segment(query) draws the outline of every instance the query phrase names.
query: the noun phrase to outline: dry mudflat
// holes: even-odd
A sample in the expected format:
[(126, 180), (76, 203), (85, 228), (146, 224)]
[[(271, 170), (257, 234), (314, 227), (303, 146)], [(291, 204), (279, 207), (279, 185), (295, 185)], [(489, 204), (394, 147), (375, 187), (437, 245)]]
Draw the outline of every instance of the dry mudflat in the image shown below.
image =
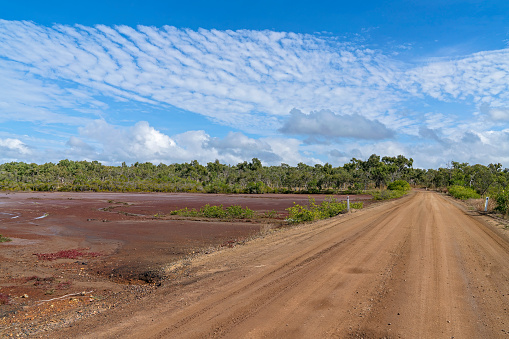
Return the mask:
[[(25, 303), (12, 316), (6, 311), (0, 326), (2, 335), (31, 333), (35, 337), (67, 338), (72, 337), (101, 338), (200, 338), (204, 337), (257, 338), (506, 338), (509, 334), (509, 243), (504, 230), (493, 220), (465, 208), (451, 199), (432, 192), (416, 191), (403, 198), (323, 221), (270, 232), (238, 246), (226, 246), (220, 251), (212, 250), (178, 260), (167, 266), (165, 279), (153, 284), (113, 283), (118, 274), (107, 279), (97, 267), (114, 265), (120, 260), (135, 260), (115, 256), (131, 242), (101, 235), (82, 240), (82, 230), (64, 235), (54, 230), (56, 235), (28, 233), (20, 234), (20, 243), (11, 245), (19, 251), (18, 257), (4, 247), (0, 247), (2, 277), (5, 268), (11, 278), (15, 279), (13, 266), (26, 265), (28, 275), (46, 266), (63, 265), (57, 269), (67, 278), (74, 274), (68, 293), (90, 288), (95, 292), (42, 302), (27, 302), (32, 298), (21, 298)], [(83, 259), (33, 263), (34, 259), (26, 255), (28, 246), (35, 252), (54, 237), (88, 249), (92, 252), (104, 251), (104, 256)], [(55, 294), (62, 293), (55, 281), (40, 281), (40, 285), (52, 283)], [(25, 315), (22, 323), (9, 320)], [(0, 292), (9, 288), (4, 278)], [(45, 232), (51, 228), (49, 224), (40, 228)], [(116, 212), (117, 217), (134, 217)], [(50, 220), (51, 211), (48, 216), (39, 220)], [(6, 233), (3, 222), (0, 231)], [(31, 280), (20, 285), (31, 285)], [(57, 307), (59, 313), (50, 313)]]

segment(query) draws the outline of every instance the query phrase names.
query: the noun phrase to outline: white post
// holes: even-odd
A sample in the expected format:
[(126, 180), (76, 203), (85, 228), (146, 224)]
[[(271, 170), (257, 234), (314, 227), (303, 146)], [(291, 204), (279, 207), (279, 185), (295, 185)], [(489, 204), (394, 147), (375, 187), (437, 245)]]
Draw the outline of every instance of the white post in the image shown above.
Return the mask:
[(347, 196), (347, 210), (349, 213), (350, 209), (350, 203), (349, 196)]
[(487, 212), (488, 205), (489, 197), (486, 197), (486, 199), (484, 211)]

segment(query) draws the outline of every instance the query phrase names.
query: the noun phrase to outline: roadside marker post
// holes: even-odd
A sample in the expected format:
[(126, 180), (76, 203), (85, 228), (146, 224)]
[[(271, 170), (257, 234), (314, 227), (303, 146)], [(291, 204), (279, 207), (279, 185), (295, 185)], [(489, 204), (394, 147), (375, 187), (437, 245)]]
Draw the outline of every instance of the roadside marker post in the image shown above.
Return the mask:
[(347, 197), (347, 210), (349, 213), (350, 209), (350, 200), (348, 195)]
[(484, 211), (487, 212), (488, 205), (489, 197), (486, 197), (486, 199)]

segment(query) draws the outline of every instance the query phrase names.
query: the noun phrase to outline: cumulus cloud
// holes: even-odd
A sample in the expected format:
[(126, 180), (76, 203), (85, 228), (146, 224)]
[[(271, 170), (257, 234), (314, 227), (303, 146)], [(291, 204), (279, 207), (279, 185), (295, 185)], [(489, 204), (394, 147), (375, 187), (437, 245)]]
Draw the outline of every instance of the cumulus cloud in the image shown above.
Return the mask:
[(295, 139), (267, 138), (253, 139), (239, 132), (231, 132), (224, 138), (212, 137), (203, 131), (190, 131), (172, 136), (167, 135), (159, 131), (144, 121), (139, 122), (129, 127), (122, 127), (109, 124), (103, 120), (96, 120), (84, 127), (79, 129), (81, 137), (89, 140), (98, 145), (97, 150), (79, 137), (71, 136), (67, 142), (67, 146), (82, 152), (81, 154), (90, 157), (93, 150), (95, 158), (110, 163), (119, 163), (123, 161), (135, 161), (159, 163), (187, 162), (197, 160), (203, 163), (213, 161), (217, 159), (225, 163), (235, 164), (255, 157), (260, 159), (264, 164), (277, 165), (284, 161), (294, 165), (302, 161), (309, 162), (317, 159), (310, 159), (303, 156), (299, 153), (300, 142)]
[(238, 157), (240, 159), (249, 159), (254, 157), (262, 159), (266, 162), (271, 163), (278, 163), (282, 162), (282, 158), (273, 152), (272, 147), (265, 141), (250, 138), (239, 132), (229, 132), (227, 136), (223, 139), (217, 138), (212, 138), (207, 142), (206, 147), (213, 149), (218, 152), (218, 154)]
[(21, 157), (29, 156), (32, 154), (32, 150), (24, 143), (18, 139), (9, 138), (1, 139), (0, 137), (0, 161), (3, 162), (16, 161)]
[(280, 130), (283, 134), (314, 136), (314, 137), (349, 138), (371, 140), (379, 140), (392, 137), (395, 134), (383, 124), (376, 120), (370, 120), (358, 114), (344, 115), (339, 115), (327, 110), (316, 111), (306, 114), (297, 109), (293, 109), (290, 113), (290, 117), (286, 120)]
[(148, 161), (167, 158), (170, 153), (175, 151), (180, 152), (174, 140), (149, 125), (148, 122), (142, 121), (129, 128), (123, 128), (109, 124), (103, 120), (96, 120), (82, 128), (79, 128), (80, 135), (99, 143), (102, 147), (102, 152), (98, 154), (102, 158), (112, 162), (118, 162), (122, 159), (144, 159)]
[(30, 150), (21, 140), (17, 139), (5, 138), (7, 139), (0, 139), (0, 147), (1, 147), (5, 150), (13, 151), (18, 152), (22, 154), (26, 154), (30, 153)]

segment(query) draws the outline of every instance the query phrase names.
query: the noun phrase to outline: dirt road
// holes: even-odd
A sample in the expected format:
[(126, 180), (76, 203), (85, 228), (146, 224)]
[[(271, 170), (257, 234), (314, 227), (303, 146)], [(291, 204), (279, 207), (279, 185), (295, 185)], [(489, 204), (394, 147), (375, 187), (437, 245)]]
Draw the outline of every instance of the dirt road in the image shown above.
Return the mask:
[(481, 217), (474, 217), (450, 200), (432, 192), (415, 192), (405, 198), (336, 218), (275, 233), (253, 241), (246, 245), (195, 258), (187, 267), (190, 276), (176, 284), (167, 284), (150, 296), (130, 305), (105, 312), (51, 336), (162, 338), (224, 337), (237, 338), (358, 338), (503, 338), (509, 336), (509, 243), (482, 221)]

